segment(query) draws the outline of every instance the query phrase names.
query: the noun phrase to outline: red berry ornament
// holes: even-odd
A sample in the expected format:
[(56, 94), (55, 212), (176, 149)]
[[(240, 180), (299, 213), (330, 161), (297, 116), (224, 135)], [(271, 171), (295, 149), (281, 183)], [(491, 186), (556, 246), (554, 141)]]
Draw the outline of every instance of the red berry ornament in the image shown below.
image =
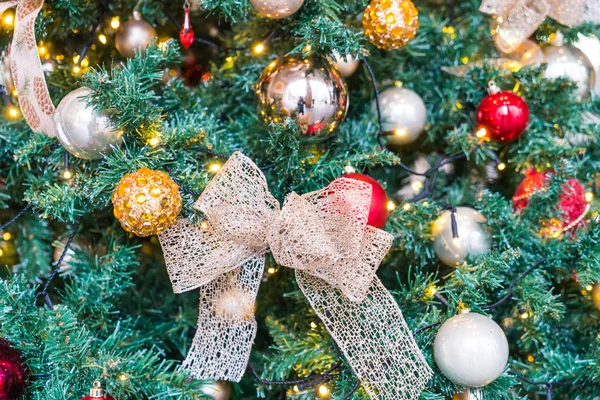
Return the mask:
[(90, 388), (90, 392), (89, 396), (86, 396), (79, 399), (82, 400), (115, 400), (112, 396), (106, 395), (105, 396), (101, 387), (101, 384), (99, 380), (95, 380), (91, 389)]
[(180, 41), (186, 50), (193, 44), (195, 36), (194, 32), (191, 26), (190, 20), (190, 16), (189, 7), (187, 1), (184, 6), (184, 23), (180, 32)]
[(382, 229), (387, 221), (389, 211), (387, 207), (388, 202), (388, 198), (384, 189), (376, 180), (366, 175), (358, 173), (349, 173), (341, 176), (344, 178), (354, 179), (371, 184), (372, 190), (371, 204), (370, 207), (367, 224), (376, 228)]
[(0, 339), (0, 400), (10, 400), (22, 398), (26, 388), (26, 384), (29, 374), (27, 367), (24, 365), (21, 354), (19, 351), (12, 347), (10, 343), (4, 339)]
[[(575, 228), (582, 223), (589, 206), (585, 196), (585, 190), (582, 184), (576, 178), (571, 178), (562, 184), (559, 199), (558, 206), (561, 211), (561, 221), (551, 222), (550, 224), (554, 226), (558, 225), (561, 233)], [(514, 211), (519, 211), (525, 208), (528, 204), (529, 200), (534, 193), (545, 188), (551, 178), (552, 171), (544, 172), (538, 172), (531, 168), (527, 170), (525, 178), (517, 188), (512, 199)]]
[(501, 91), (495, 86), (494, 82), (490, 82), (489, 87), (490, 94), (485, 97), (480, 104), (477, 111), (478, 132), (477, 136), (491, 139), (498, 142), (508, 142), (516, 139), (523, 133), (527, 126), (529, 119), (529, 111), (526, 102), (518, 95), (510, 91)]

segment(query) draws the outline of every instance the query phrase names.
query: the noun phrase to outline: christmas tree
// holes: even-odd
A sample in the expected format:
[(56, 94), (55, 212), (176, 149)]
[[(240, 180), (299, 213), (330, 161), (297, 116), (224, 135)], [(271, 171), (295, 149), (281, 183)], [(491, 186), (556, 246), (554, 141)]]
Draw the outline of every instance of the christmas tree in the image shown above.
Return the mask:
[(600, 178), (600, 75), (600, 5), (597, 0), (413, 0), (216, 0), (163, 2), (155, 0), (17, 0), (0, 2), (1, 20), (0, 234), (0, 399), (313, 399), (600, 399), (600, 222), (595, 194)]

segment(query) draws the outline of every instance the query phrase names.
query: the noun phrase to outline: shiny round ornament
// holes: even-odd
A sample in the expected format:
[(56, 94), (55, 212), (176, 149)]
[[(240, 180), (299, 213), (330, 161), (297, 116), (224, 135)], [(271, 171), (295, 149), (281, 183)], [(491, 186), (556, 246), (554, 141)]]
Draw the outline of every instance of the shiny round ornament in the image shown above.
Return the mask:
[(288, 117), (293, 119), (305, 135), (312, 136), (329, 134), (341, 123), (346, 114), (348, 106), (348, 93), (344, 82), (336, 69), (327, 59), (316, 56), (304, 59), (299, 55), (293, 54), (284, 56), (270, 63), (259, 78), (256, 91), (258, 99), (258, 106), (259, 112), (264, 121), (268, 123), (281, 123)]
[(599, 310), (600, 310), (600, 283), (595, 283), (593, 286), (591, 293), (592, 301), (595, 307)]
[(387, 207), (388, 203), (388, 198), (384, 189), (378, 181), (366, 175), (358, 173), (348, 173), (341, 176), (344, 178), (354, 179), (360, 181), (365, 182), (370, 184), (372, 188), (371, 201), (367, 223), (370, 226), (381, 229), (385, 226), (389, 212)]
[(347, 78), (353, 75), (359, 66), (360, 65), (360, 61), (354, 58), (350, 54), (344, 57), (336, 53), (333, 62), (334, 65), (342, 77)]
[(372, 0), (365, 10), (363, 16), (363, 25), (364, 33), (371, 43), (380, 48), (386, 50), (391, 50), (400, 48), (404, 46), (415, 37), (419, 25), (418, 12), (413, 3), (409, 0)]
[(483, 400), (483, 395), (480, 388), (463, 388), (462, 392), (455, 393), (452, 398), (452, 400)]
[(229, 400), (231, 395), (231, 386), (228, 382), (224, 381), (216, 381), (216, 382), (208, 384), (202, 388), (203, 393), (210, 396), (215, 400)]
[(86, 396), (79, 399), (81, 400), (115, 400), (112, 396), (106, 395), (104, 393), (99, 380), (95, 380), (92, 387), (90, 390), (89, 396)]
[(490, 93), (482, 100), (477, 109), (478, 137), (484, 137), (499, 142), (508, 142), (516, 139), (522, 135), (526, 128), (529, 121), (529, 112), (527, 104), (521, 97), (510, 91), (500, 91), (491, 81), (490, 86)]
[(434, 344), (434, 357), (437, 365), (443, 374), (450, 380), (456, 384), (465, 387), (479, 387), (487, 385), (496, 379), (503, 371), (507, 364), (509, 353), (508, 341), (501, 327), (490, 318), (473, 312), (468, 312), (453, 317), (445, 322), (440, 328), (436, 336)]
[(259, 13), (269, 18), (276, 19), (280, 19), (288, 17), (292, 15), (300, 9), (304, 2), (304, 0), (250, 0), (251, 3)]
[(26, 386), (29, 375), (29, 371), (23, 361), (22, 354), (16, 349), (5, 339), (0, 339), (0, 400), (10, 400), (21, 399), (26, 389)]
[(113, 147), (119, 145), (122, 140), (122, 132), (114, 127), (108, 117), (95, 111), (93, 107), (86, 104), (84, 97), (90, 95), (92, 90), (84, 86), (71, 92), (61, 100), (54, 114), (54, 122), (58, 138), (64, 148), (73, 155), (79, 158), (90, 160), (99, 159), (112, 152)]
[(151, 43), (152, 39), (157, 38), (157, 33), (153, 26), (142, 18), (141, 14), (137, 11), (136, 10), (127, 22), (121, 25), (116, 35), (116, 40), (115, 42), (117, 50), (122, 56), (130, 58), (134, 56), (136, 50), (143, 49)]
[(594, 71), (594, 84), (591, 90), (597, 94), (600, 94), (600, 38), (593, 36), (585, 36), (580, 33), (578, 35), (578, 41), (573, 45), (584, 53), (590, 61)]
[(216, 314), (228, 319), (245, 321), (250, 319), (253, 317), (255, 309), (254, 299), (251, 294), (237, 288), (233, 288), (227, 291), (226, 291), (216, 300), (215, 309)]
[(453, 267), (460, 265), (465, 261), (468, 255), (475, 256), (486, 253), (490, 248), (490, 242), (489, 237), (480, 224), (486, 220), (480, 213), (473, 209), (468, 207), (457, 207), (455, 215), (458, 233), (458, 238), (453, 237), (451, 217), (451, 211), (446, 211), (433, 223), (432, 230), (432, 234), (434, 238), (434, 250), (438, 258), (443, 264)]
[(535, 41), (531, 40), (526, 40), (520, 44), (517, 48), (509, 53), (507, 53), (499, 49), (498, 50), (502, 57), (508, 59), (516, 61), (523, 65), (541, 65), (544, 61), (544, 54), (541, 48)]
[(165, 172), (142, 168), (137, 171), (123, 176), (113, 193), (112, 200), (115, 216), (120, 222), (124, 230), (143, 237), (153, 235), (157, 235), (163, 232), (174, 223), (182, 207), (178, 186)]
[(548, 79), (563, 78), (567, 78), (575, 83), (577, 86), (575, 93), (578, 98), (584, 98), (588, 97), (595, 83), (595, 75), (593, 66), (587, 56), (579, 49), (569, 44), (565, 43), (561, 45), (550, 45), (543, 47), (544, 61), (547, 64), (543, 73), (543, 77)]
[(12, 76), (10, 64), (10, 55), (5, 49), (1, 54), (2, 58), (0, 62), (0, 83), (4, 86), (7, 93), (10, 94), (16, 93), (16, 88)]
[[(381, 93), (379, 98), (384, 136), (385, 143), (387, 148), (394, 150), (401, 146), (414, 142), (422, 132), (425, 126), (427, 119), (427, 109), (422, 99), (418, 94), (411, 90), (406, 88), (393, 87), (386, 90)], [(374, 101), (371, 112), (376, 113), (376, 103)]]

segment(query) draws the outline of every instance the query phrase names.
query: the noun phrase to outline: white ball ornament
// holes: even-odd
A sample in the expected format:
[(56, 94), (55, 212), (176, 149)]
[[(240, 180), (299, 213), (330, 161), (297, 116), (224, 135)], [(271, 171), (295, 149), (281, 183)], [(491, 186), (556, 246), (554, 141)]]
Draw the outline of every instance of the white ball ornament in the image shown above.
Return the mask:
[(480, 213), (473, 209), (468, 207), (457, 207), (455, 215), (458, 232), (458, 238), (453, 237), (451, 218), (451, 211), (446, 211), (433, 223), (432, 232), (434, 239), (434, 251), (441, 262), (448, 266), (454, 267), (463, 263), (466, 259), (468, 255), (476, 256), (487, 252), (490, 248), (490, 244), (489, 237), (480, 224), (486, 220)]
[(142, 18), (141, 14), (137, 11), (134, 11), (133, 16), (125, 23), (121, 25), (117, 33), (115, 42), (117, 50), (122, 56), (129, 58), (134, 57), (136, 49), (143, 49), (151, 43), (152, 39), (157, 38), (157, 33), (153, 26)]
[(542, 49), (544, 54), (544, 62), (547, 64), (544, 70), (543, 77), (548, 79), (567, 78), (578, 85), (575, 93), (578, 98), (585, 98), (589, 96), (591, 90), (595, 84), (595, 74), (593, 66), (587, 56), (579, 49), (569, 44), (563, 43), (558, 39), (555, 44), (546, 46)]
[(453, 317), (445, 322), (440, 328), (436, 336), (434, 344), (434, 356), (437, 366), (446, 377), (456, 384), (465, 387), (481, 387), (490, 383), (500, 376), (508, 363), (509, 352), (508, 341), (501, 327), (490, 318), (473, 312), (468, 312)]
[(350, 54), (344, 57), (335, 52), (335, 58), (332, 62), (337, 69), (341, 76), (345, 78), (352, 76), (357, 69), (360, 64), (360, 61), (354, 58)]
[(95, 111), (93, 107), (87, 105), (83, 98), (92, 92), (88, 87), (82, 87), (73, 91), (63, 98), (56, 109), (54, 119), (58, 139), (67, 151), (76, 157), (89, 160), (99, 159), (104, 155), (112, 152), (113, 147), (119, 145), (122, 140), (122, 132), (114, 127), (108, 117)]
[[(385, 135), (384, 139), (387, 147), (393, 148), (414, 142), (422, 132), (426, 123), (427, 117), (427, 110), (421, 97), (413, 91), (407, 88), (393, 87), (382, 92), (379, 99), (382, 119), (382, 128)], [(373, 113), (376, 113), (376, 103), (374, 102), (372, 109)]]
[(288, 17), (292, 15), (300, 9), (304, 2), (304, 0), (250, 0), (251, 3), (259, 13), (269, 18), (276, 19), (280, 19)]

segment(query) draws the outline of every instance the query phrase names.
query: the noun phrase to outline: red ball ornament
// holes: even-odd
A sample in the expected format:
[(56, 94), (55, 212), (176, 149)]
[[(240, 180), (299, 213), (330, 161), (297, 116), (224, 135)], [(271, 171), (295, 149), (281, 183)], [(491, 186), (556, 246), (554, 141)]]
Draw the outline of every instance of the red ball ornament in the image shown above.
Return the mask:
[(23, 362), (22, 356), (20, 352), (11, 346), (9, 342), (0, 338), (0, 400), (9, 400), (20, 399), (24, 394), (29, 373), (27, 368)]
[[(551, 225), (557, 225), (561, 233), (569, 230), (575, 228), (582, 223), (589, 206), (585, 196), (585, 189), (581, 183), (575, 178), (571, 178), (561, 185), (561, 191), (559, 198), (558, 206), (561, 212), (561, 221), (551, 222)], [(520, 211), (526, 207), (532, 195), (539, 190), (543, 190), (548, 184), (554, 172), (550, 171), (544, 172), (537, 172), (534, 168), (529, 168), (526, 172), (525, 178), (517, 188), (512, 199), (514, 211)]]
[(101, 385), (100, 381), (99, 380), (95, 380), (91, 389), (90, 388), (90, 392), (89, 396), (86, 396), (79, 399), (81, 400), (115, 400), (112, 396), (106, 395), (104, 395)]
[(389, 214), (387, 206), (388, 204), (388, 198), (386, 193), (382, 186), (374, 179), (366, 175), (358, 173), (348, 173), (341, 176), (345, 178), (353, 179), (371, 184), (372, 190), (371, 204), (370, 206), (367, 224), (376, 228), (382, 229), (386, 222)]
[(477, 136), (491, 139), (498, 142), (508, 142), (516, 139), (523, 133), (527, 126), (529, 119), (529, 111), (526, 102), (518, 95), (510, 91), (500, 91), (493, 82), (490, 82), (490, 93), (483, 99), (478, 108), (477, 113), (478, 131)]

